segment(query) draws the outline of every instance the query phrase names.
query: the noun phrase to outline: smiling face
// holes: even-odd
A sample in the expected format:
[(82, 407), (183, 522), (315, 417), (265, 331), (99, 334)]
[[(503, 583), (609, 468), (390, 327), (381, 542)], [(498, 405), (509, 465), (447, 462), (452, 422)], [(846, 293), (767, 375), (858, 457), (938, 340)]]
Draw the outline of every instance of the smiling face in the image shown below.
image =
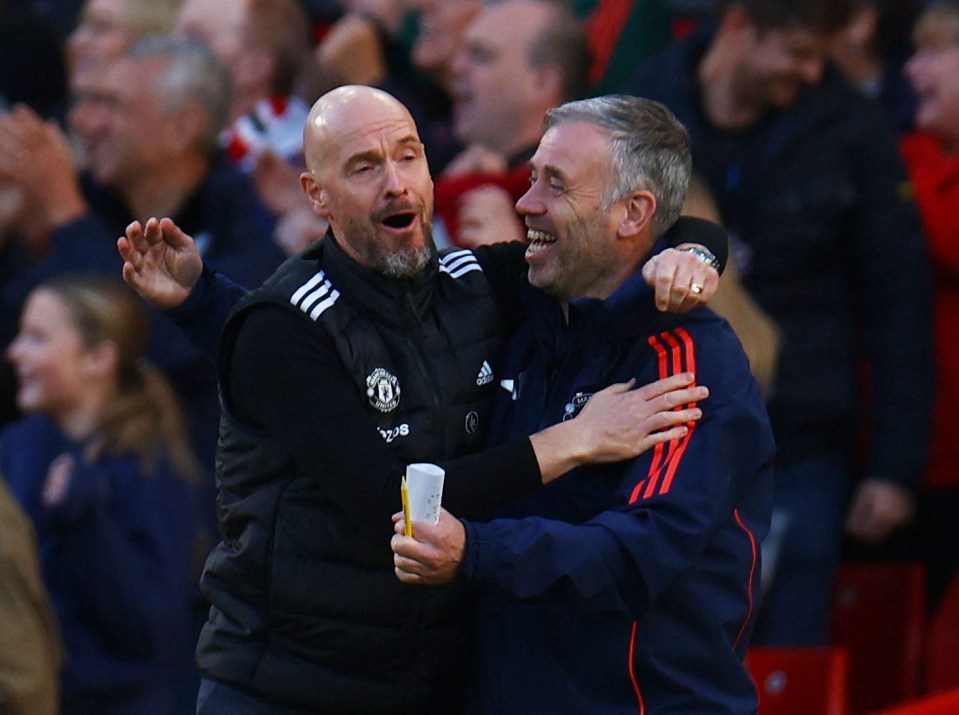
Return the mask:
[(531, 187), (516, 203), (517, 211), (524, 217), (530, 242), (526, 252), (530, 283), (561, 300), (567, 301), (583, 296), (606, 298), (619, 283), (623, 272), (620, 254), (617, 250), (617, 228), (623, 212), (621, 201), (606, 209), (603, 204), (603, 195), (610, 172), (610, 149), (607, 134), (596, 125), (581, 120), (557, 124), (545, 133), (531, 161)]
[(82, 402), (88, 380), (84, 371), (86, 351), (81, 335), (72, 322), (72, 315), (66, 303), (51, 290), (38, 289), (30, 295), (21, 318), (20, 331), (7, 350), (7, 358), (14, 366), (18, 381), (17, 404), (21, 410), (46, 414), (59, 423), (65, 416), (76, 410)]
[(326, 94), (314, 106), (308, 121), (305, 143), (308, 171), (301, 176), (301, 182), (317, 214), (328, 220), (338, 242), (347, 254), (366, 268), (397, 277), (409, 277), (422, 270), (435, 250), (430, 230), (433, 213), (433, 185), (422, 144), (411, 116), (402, 105), (386, 93), (366, 87), (343, 87)]
[(941, 9), (930, 11), (917, 22), (914, 32), (916, 51), (906, 65), (905, 73), (919, 97), (915, 120), (917, 128), (935, 135), (949, 144), (959, 145), (959, 15)]

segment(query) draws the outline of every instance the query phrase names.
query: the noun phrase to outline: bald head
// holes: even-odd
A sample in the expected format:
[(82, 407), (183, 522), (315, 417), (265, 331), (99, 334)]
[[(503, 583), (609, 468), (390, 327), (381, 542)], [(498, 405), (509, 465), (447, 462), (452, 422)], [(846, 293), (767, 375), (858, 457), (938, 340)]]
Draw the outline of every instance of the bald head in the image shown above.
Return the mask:
[(304, 149), (307, 168), (317, 174), (330, 164), (331, 152), (338, 150), (351, 135), (367, 132), (386, 123), (408, 124), (410, 136), (415, 140), (419, 140), (414, 120), (405, 106), (388, 93), (372, 87), (360, 85), (349, 85), (336, 88), (321, 96), (312, 106), (304, 130)]

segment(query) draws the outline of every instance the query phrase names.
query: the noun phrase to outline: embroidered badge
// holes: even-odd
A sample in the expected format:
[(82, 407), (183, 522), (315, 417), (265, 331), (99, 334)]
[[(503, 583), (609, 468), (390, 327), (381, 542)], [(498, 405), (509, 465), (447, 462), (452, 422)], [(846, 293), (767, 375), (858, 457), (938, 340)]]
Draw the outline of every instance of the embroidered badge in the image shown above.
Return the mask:
[(479, 426), (479, 414), (475, 411), (471, 411), (466, 415), (465, 424), (466, 433), (472, 434), (476, 432)]
[(589, 393), (577, 392), (565, 406), (562, 421), (566, 421), (574, 419), (588, 402), (594, 393)]
[(372, 406), (377, 410), (385, 413), (394, 410), (399, 404), (401, 391), (396, 377), (383, 368), (376, 368), (366, 379), (368, 397)]

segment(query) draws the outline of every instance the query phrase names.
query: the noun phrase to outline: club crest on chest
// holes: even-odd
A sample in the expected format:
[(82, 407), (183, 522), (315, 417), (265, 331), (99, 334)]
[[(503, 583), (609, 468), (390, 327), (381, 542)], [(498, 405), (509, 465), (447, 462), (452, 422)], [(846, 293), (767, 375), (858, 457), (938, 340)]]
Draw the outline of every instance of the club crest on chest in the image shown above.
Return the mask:
[(395, 409), (399, 404), (401, 392), (397, 378), (384, 368), (376, 368), (366, 379), (367, 393), (371, 406), (378, 411), (386, 413)]

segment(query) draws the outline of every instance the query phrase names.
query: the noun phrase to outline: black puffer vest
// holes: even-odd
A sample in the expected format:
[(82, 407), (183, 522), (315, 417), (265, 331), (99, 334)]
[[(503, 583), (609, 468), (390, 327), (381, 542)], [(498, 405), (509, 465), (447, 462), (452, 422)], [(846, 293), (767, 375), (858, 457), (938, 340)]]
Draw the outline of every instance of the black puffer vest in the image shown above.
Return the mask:
[[(396, 581), (387, 542), (375, 550), (351, 546), (349, 525), (323, 500), (286, 451), (270, 436), (241, 423), (224, 403), (217, 463), (222, 543), (211, 554), (202, 579), (204, 591), (214, 605), (198, 646), (198, 661), (204, 674), (318, 713), (454, 712), (468, 658), (464, 627), (471, 610), (454, 588), (410, 589)], [(485, 360), (499, 353), (505, 333), (482, 268), (469, 251), (456, 251), (432, 262), (423, 274), (407, 282), (376, 276), (358, 267), (328, 236), (313, 249), (285, 263), (272, 278), (238, 305), (224, 331), (219, 379), (227, 379), (235, 331), (244, 313), (265, 302), (282, 306), (302, 317), (304, 330), (318, 330), (333, 337), (343, 363), (356, 382), (357, 397), (375, 417), (380, 435), (404, 462), (437, 461), (477, 451), (484, 445), (494, 385)]]

